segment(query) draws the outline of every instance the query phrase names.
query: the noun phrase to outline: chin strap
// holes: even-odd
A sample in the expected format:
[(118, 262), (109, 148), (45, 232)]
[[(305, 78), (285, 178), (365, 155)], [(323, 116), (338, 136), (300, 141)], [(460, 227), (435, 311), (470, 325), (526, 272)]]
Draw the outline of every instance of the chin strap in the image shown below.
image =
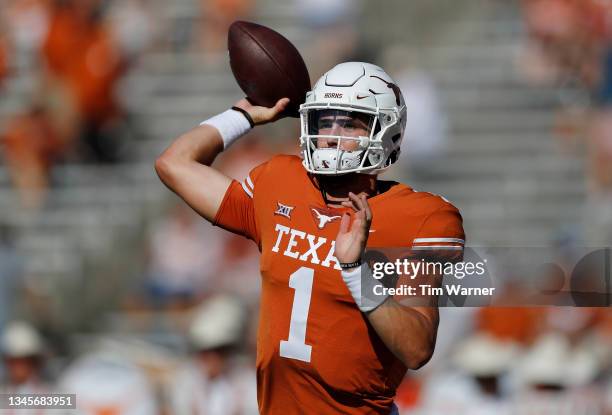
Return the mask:
[(327, 197), (327, 193), (323, 187), (320, 187), (319, 189), (321, 193), (323, 200), (326, 206), (327, 205), (328, 205), (330, 201), (329, 200)]
[(327, 193), (321, 184), (320, 179), (317, 179), (313, 173), (309, 173), (310, 179), (321, 194), (323, 200), (326, 206), (327, 205), (329, 201), (327, 197)]

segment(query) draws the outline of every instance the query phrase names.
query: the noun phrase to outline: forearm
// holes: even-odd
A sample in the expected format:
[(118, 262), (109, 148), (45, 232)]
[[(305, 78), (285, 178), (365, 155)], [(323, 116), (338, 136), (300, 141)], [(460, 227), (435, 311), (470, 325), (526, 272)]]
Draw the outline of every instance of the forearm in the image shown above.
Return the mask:
[(435, 345), (439, 318), (437, 307), (409, 307), (401, 304), (389, 297), (385, 302), (367, 314), (368, 319), (379, 336), (392, 353), (401, 360), (409, 369), (418, 369), (428, 362), (433, 353)]
[(205, 124), (193, 129), (175, 139), (172, 143), (161, 155), (157, 161), (184, 162), (196, 162), (208, 166), (210, 166), (219, 153), (223, 150), (223, 142), (218, 130), (209, 125)]
[[(409, 368), (417, 369), (425, 364), (430, 358), (434, 350), (439, 316), (436, 297), (431, 296), (394, 298), (390, 296), (378, 295), (376, 288), (382, 284), (372, 276), (368, 263), (355, 268), (344, 269), (341, 274), (343, 279), (357, 306), (367, 317), (370, 323), (386, 346)], [(343, 254), (339, 259), (341, 267), (353, 265), (342, 258), (347, 258)], [(428, 278), (426, 281), (435, 286), (436, 278)], [(347, 259), (354, 260), (354, 256)]]

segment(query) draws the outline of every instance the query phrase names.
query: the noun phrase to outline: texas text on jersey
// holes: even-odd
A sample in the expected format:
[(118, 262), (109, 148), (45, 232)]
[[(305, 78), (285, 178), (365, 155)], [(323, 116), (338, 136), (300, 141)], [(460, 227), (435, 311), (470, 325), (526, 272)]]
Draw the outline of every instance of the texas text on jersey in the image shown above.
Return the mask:
[[(396, 388), (405, 374), (407, 367), (389, 351), (356, 305), (341, 277), (339, 264), (334, 255), (335, 240), (344, 208), (334, 209), (327, 207), (321, 193), (303, 167), (301, 159), (294, 156), (277, 156), (252, 170), (243, 182), (234, 181), (228, 189), (215, 219), (215, 224), (236, 233), (244, 235), (257, 243), (261, 252), (262, 290), (257, 355), (258, 398), (261, 413), (270, 414), (389, 414)], [(442, 198), (429, 193), (417, 192), (405, 185), (394, 183), (384, 192), (368, 199), (373, 215), (368, 247), (394, 246), (403, 247), (431, 245), (458, 248), (463, 245), (464, 235), (461, 216), (456, 208)]]

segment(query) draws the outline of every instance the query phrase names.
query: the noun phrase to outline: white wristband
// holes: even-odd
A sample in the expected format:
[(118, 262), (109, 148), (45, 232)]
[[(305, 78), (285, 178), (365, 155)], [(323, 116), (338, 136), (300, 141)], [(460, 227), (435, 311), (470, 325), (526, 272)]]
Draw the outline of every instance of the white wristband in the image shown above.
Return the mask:
[(343, 270), (341, 273), (342, 277), (357, 305), (363, 313), (369, 312), (375, 309), (386, 300), (387, 294), (377, 294), (378, 290), (374, 290), (375, 286), (382, 286), (382, 283), (374, 278), (370, 268), (367, 263), (365, 263), (351, 271), (347, 271)]
[(206, 124), (212, 126), (217, 129), (224, 143), (224, 149), (226, 149), (234, 142), (252, 129), (250, 122), (241, 112), (231, 109), (206, 120), (200, 123), (200, 125)]

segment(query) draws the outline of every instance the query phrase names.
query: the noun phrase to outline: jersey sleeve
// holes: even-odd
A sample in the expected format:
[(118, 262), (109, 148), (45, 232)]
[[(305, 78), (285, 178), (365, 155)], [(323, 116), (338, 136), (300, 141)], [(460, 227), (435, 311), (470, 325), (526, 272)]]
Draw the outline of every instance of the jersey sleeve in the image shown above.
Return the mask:
[(243, 181), (233, 180), (226, 192), (222, 202), (214, 220), (213, 225), (218, 226), (232, 232), (246, 237), (254, 241), (259, 245), (260, 239), (260, 232), (257, 223), (254, 200), (257, 194), (258, 189), (257, 184), (262, 174), (266, 168), (267, 162), (253, 168)]
[(414, 254), (420, 254), (424, 256), (455, 261), (460, 261), (463, 257), (463, 252), (465, 244), (465, 235), (462, 222), (462, 218), (458, 210), (453, 205), (445, 205), (432, 213), (425, 219), (412, 244), (412, 250)]

